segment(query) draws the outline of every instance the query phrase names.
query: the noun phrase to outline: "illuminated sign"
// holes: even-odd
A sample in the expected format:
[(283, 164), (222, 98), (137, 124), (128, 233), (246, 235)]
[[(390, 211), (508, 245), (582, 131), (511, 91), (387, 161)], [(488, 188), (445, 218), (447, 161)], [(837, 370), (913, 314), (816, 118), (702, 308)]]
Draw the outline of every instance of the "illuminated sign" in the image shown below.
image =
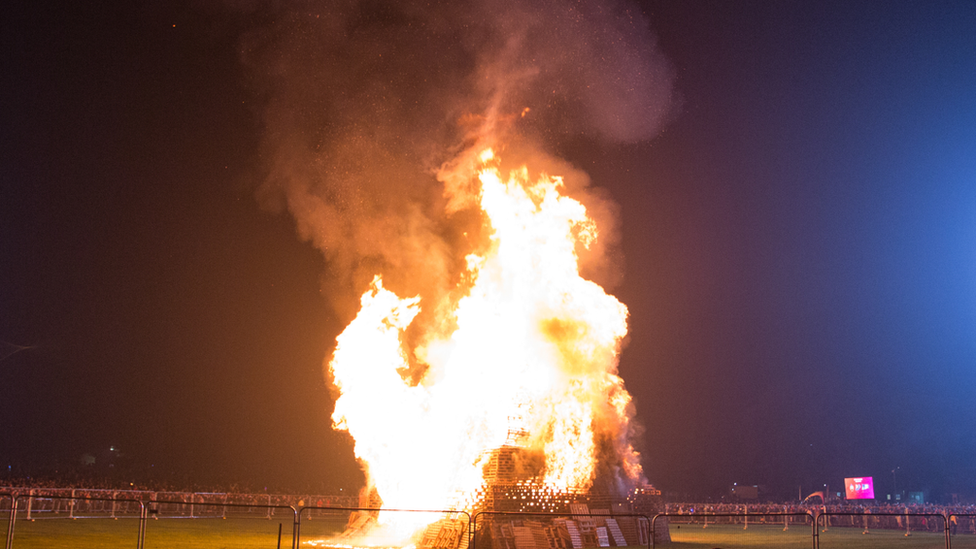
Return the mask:
[(873, 477), (857, 477), (855, 478), (845, 478), (846, 499), (875, 499)]

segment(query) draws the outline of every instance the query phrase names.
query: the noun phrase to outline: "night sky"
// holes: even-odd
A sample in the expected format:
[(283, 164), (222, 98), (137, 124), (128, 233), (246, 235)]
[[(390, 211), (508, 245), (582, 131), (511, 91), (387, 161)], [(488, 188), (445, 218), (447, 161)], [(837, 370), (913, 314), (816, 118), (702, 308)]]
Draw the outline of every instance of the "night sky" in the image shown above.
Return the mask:
[[(672, 78), (673, 98), (667, 118), (649, 138), (615, 140), (568, 125), (546, 137), (550, 152), (581, 168), (618, 206), (622, 277), (612, 292), (630, 308), (630, 334), (619, 365), (645, 433), (638, 444), (649, 481), (677, 497), (719, 496), (733, 482), (764, 485), (771, 498), (796, 498), (852, 476), (874, 476), (880, 498), (896, 489), (927, 492), (926, 499), (976, 498), (976, 4), (969, 2), (670, 2), (608, 3), (607, 11), (629, 9), (654, 35)], [(277, 38), (288, 15), (307, 10), (327, 19), (355, 2), (300, 4), (159, 2), (25, 3), (0, 15), (0, 463), (6, 476), (74, 468), (86, 452), (106, 464), (108, 447), (120, 449), (113, 461), (134, 481), (157, 478), (210, 486), (238, 483), (254, 487), (354, 489), (362, 482), (347, 437), (330, 431), (331, 398), (322, 365), (349, 316), (334, 265), (342, 259), (324, 255), (298, 236), (295, 219), (265, 192), (275, 158), (268, 113), (276, 104), (267, 82)], [(342, 62), (335, 62), (329, 79), (312, 69), (301, 89), (326, 89), (345, 79)], [(357, 9), (394, 27), (398, 21), (381, 3), (365, 2)], [(449, 72), (430, 71), (437, 87), (450, 88)], [(248, 50), (257, 42), (273, 52), (255, 60)], [(322, 105), (307, 104), (309, 125)], [(448, 66), (462, 57), (429, 61)]]

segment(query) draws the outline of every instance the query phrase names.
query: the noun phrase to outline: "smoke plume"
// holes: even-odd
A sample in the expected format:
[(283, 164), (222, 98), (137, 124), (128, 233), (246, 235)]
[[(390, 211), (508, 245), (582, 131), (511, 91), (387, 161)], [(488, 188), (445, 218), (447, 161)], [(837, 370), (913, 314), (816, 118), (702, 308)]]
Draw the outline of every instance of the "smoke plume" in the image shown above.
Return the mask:
[(336, 0), (325, 2), (289, 2), (264, 6), (267, 24), (251, 32), (242, 44), (242, 57), (262, 107), (263, 132), (262, 154), (267, 172), (258, 197), (269, 208), (287, 209), (295, 219), (299, 234), (323, 253), (328, 268), (322, 284), (341, 319), (350, 320), (358, 307), (358, 297), (378, 272), (398, 295), (422, 295), (425, 300), (421, 323), (457, 291), (464, 256), (479, 246), (480, 215), (471, 209), (470, 182), (455, 176), (483, 144), (502, 148), (501, 154), (512, 166), (530, 160), (534, 169), (564, 176), (569, 193), (582, 199), (601, 228), (600, 243), (580, 258), (595, 274), (606, 261), (605, 246), (614, 244), (614, 204), (590, 186), (587, 175), (546, 153), (567, 136), (586, 135), (613, 142), (634, 142), (654, 137), (671, 109), (672, 75), (643, 14), (624, 3), (553, 0), (422, 1)]

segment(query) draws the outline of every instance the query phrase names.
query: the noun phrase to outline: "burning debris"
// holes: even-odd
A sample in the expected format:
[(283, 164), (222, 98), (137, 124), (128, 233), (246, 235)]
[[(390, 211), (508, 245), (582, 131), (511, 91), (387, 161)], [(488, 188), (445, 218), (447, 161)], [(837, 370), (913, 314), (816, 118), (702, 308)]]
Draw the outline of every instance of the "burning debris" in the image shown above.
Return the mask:
[[(477, 525), (478, 544), (496, 549), (580, 549), (584, 547), (634, 546), (646, 544), (650, 533), (649, 523), (637, 515), (652, 517), (662, 509), (660, 492), (649, 485), (638, 486), (626, 495), (575, 490), (560, 490), (543, 482), (544, 466), (531, 450), (517, 446), (505, 445), (490, 452), (485, 468), (484, 483), (467, 507), (480, 515)], [(667, 528), (659, 528), (656, 542), (668, 541)]]

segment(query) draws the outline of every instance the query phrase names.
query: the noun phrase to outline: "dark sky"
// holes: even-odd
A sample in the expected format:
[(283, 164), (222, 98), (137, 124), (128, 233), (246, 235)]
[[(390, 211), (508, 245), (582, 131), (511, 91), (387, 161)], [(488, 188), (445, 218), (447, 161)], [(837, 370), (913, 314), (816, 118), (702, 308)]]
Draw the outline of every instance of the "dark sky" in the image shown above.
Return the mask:
[[(680, 108), (658, 136), (638, 143), (615, 145), (587, 136), (557, 140), (556, 152), (585, 171), (619, 204), (625, 275), (615, 293), (630, 309), (630, 336), (619, 366), (645, 429), (642, 451), (650, 482), (680, 494), (718, 494), (731, 482), (761, 484), (780, 498), (840, 485), (844, 476), (875, 476), (879, 495), (897, 489), (976, 496), (976, 6), (970, 2), (673, 2), (640, 3), (674, 72)], [(321, 279), (330, 267), (321, 254), (298, 238), (292, 217), (263, 209), (254, 195), (265, 174), (261, 92), (241, 60), (241, 45), (272, 21), (260, 4), (216, 7), (183, 2), (49, 5), (30, 2), (0, 15), (0, 90), (0, 391), (0, 463), (15, 473), (74, 464), (83, 452), (101, 456), (114, 444), (134, 481), (151, 475), (207, 484), (239, 482), (256, 486), (354, 488), (360, 482), (347, 441), (329, 429), (332, 403), (321, 366), (342, 326)]]

